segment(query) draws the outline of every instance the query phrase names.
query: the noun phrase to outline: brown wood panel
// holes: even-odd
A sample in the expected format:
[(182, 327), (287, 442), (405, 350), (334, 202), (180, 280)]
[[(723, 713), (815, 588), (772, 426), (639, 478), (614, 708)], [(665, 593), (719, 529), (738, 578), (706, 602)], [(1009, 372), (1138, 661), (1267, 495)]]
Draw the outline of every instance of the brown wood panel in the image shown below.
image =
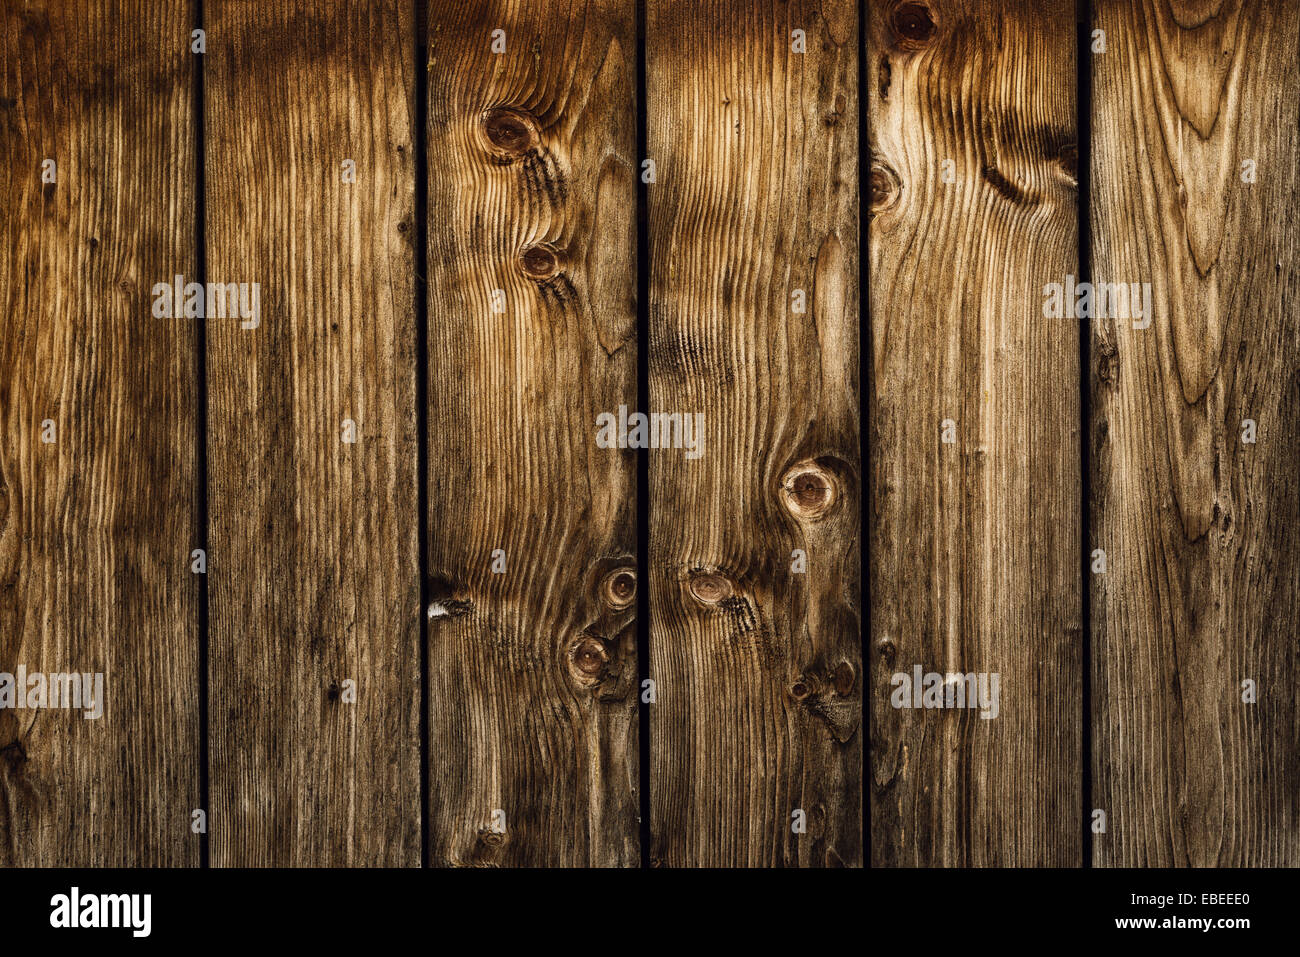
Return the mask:
[[(1297, 605), (1300, 594), (1300, 436), (1293, 425), (1300, 396), (1300, 267), (1296, 249), (1300, 230), (1300, 7), (1290, 0), (1176, 4), (1101, 0), (1094, 25), (1105, 32), (1107, 51), (1094, 56), (1093, 275), (1108, 282), (1150, 283), (1153, 305), (1148, 329), (1115, 317), (1093, 321), (1093, 542), (1107, 553), (1107, 571), (1093, 577), (1093, 803), (1107, 814), (1107, 831), (1093, 838), (1095, 864), (1126, 866), (1300, 866), (1300, 722)], [(1256, 682), (1256, 703), (1242, 701), (1245, 680)], [(1256, 442), (1243, 442), (1246, 419), (1256, 422)], [(1255, 162), (1254, 182), (1246, 182), (1246, 161)]]
[[(874, 865), (1078, 866), (1081, 856), (1081, 626), (1078, 324), (1044, 317), (1044, 287), (1078, 272), (1074, 24), (1072, 3), (952, 2), (874, 4), (867, 39), (871, 168), (870, 255), (873, 380), (870, 387), (872, 434), (872, 855)], [(913, 676), (918, 665), (924, 674), (977, 674), (998, 675), (997, 714), (991, 708), (896, 708), (909, 690), (894, 675)]]
[(636, 378), (635, 115), (633, 6), (624, 2), (457, 2), (430, 4), (428, 147), (429, 316), (428, 331), (429, 567), (433, 617), (429, 619), (430, 864), (635, 866), (639, 860), (636, 708), (634, 451), (597, 447), (596, 416), (634, 403)]
[[(675, 448), (650, 449), (651, 674), (658, 700), (651, 708), (652, 863), (673, 866), (858, 865), (862, 863), (862, 702), (858, 333), (857, 20), (854, 2), (767, 4), (649, 0), (646, 30), (648, 151), (657, 168), (648, 192), (650, 242), (649, 413), (702, 414), (700, 457)], [(795, 30), (803, 31), (804, 53), (793, 50)], [(806, 570), (794, 571), (796, 549), (805, 554)], [(799, 810), (806, 828), (794, 831)]]
[[(420, 864), (420, 608), (418, 559), (413, 114), (415, 37), (411, 3), (385, 0), (370, 5), (212, 2), (206, 4), (207, 269), (210, 282), (260, 282), (260, 324), (254, 329), (231, 317), (207, 319), (209, 412), (211, 845), (213, 866)], [(354, 160), (356, 183), (343, 182), (342, 163)], [(345, 419), (355, 423), (355, 443), (345, 442)]]
[[(190, 830), (190, 810), (198, 806), (198, 588), (188, 560), (196, 535), (195, 327), (191, 321), (153, 318), (151, 287), (192, 268), (194, 187), (189, 26), (185, 6), (122, 2), (91, 5), (6, 2), (0, 15), (0, 305), (0, 671), (103, 673), (103, 717), (87, 721), (80, 709), (0, 710), (0, 866), (178, 866), (198, 864), (199, 840)], [(56, 182), (42, 183), (42, 163), (54, 159)], [(45, 420), (52, 421), (54, 442), (42, 442)]]

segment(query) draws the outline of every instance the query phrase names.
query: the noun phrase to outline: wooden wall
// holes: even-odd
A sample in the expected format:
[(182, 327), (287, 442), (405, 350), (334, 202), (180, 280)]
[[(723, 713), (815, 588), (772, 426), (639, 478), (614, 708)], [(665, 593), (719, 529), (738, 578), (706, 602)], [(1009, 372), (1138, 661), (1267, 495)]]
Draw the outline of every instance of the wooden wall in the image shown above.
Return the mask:
[[(1300, 864), (1300, 757), (1296, 608), (1300, 595), (1300, 325), (1300, 11), (1289, 0), (1046, 0), (702, 0), (381, 0), (308, 9), (285, 2), (31, 2), (0, 13), (0, 866), (1175, 866)], [(104, 713), (5, 706), (5, 679), (19, 671), (104, 673)], [(997, 674), (998, 711), (898, 706), (897, 675)], [(258, 316), (158, 316), (155, 286), (192, 281), (259, 284)], [(1049, 290), (1088, 282), (1149, 284), (1151, 315), (1052, 315)], [(642, 411), (692, 417), (696, 448), (605, 447), (600, 423)]]

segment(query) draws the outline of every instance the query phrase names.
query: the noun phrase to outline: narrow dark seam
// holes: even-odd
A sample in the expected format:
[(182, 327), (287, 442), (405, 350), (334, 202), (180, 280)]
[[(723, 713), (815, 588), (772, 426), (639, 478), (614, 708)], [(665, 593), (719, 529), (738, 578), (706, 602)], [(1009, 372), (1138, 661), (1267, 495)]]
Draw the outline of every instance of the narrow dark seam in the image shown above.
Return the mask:
[[(650, 706), (644, 699), (642, 689), (650, 671), (651, 604), (653, 570), (650, 565), (650, 494), (648, 449), (637, 451), (637, 506), (636, 555), (639, 585), (637, 591), (637, 623), (639, 762), (639, 831), (641, 868), (650, 868), (652, 838), (650, 788)], [(640, 163), (648, 156), (648, 133), (646, 67), (646, 0), (636, 0), (636, 105), (638, 121), (637, 132), (637, 409), (648, 414), (650, 407), (649, 372), (649, 335), (650, 246), (648, 212), (648, 189), (640, 174)]]
[(420, 687), (419, 704), (420, 736), (420, 803), (421, 867), (428, 867), (430, 850), (430, 758), (429, 735), (430, 706), (428, 610), (432, 600), (430, 584), (428, 535), (431, 528), (428, 497), (428, 440), (427, 397), (429, 376), (427, 278), (428, 254), (427, 212), (428, 194), (427, 117), (428, 86), (427, 11), (425, 0), (414, 0), (415, 58), (415, 100), (412, 127), (415, 140), (415, 261), (414, 266), (416, 361), (415, 399), (416, 403), (418, 552), (420, 605), (418, 615)]
[[(206, 319), (201, 316), (195, 322), (195, 346), (196, 405), (195, 410), (197, 494), (196, 537), (205, 557), (205, 573), (196, 575), (198, 591), (198, 647), (199, 807), (209, 820), (199, 836), (200, 868), (210, 868), (210, 765), (208, 696), (209, 692), (209, 595), (207, 565), (209, 544), (208, 419), (207, 357), (206, 352)], [(205, 289), (207, 281), (206, 238), (206, 143), (204, 77), (204, 54), (193, 54), (192, 106), (195, 158), (194, 248), (196, 281)], [(195, 0), (193, 28), (202, 31), (204, 22), (203, 0)]]

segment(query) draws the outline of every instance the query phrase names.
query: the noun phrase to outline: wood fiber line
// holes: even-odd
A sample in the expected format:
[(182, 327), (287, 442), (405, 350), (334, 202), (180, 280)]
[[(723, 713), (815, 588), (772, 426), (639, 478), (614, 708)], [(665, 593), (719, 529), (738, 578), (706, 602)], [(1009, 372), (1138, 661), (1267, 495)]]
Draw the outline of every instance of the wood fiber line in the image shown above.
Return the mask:
[[(651, 712), (652, 864), (672, 866), (860, 866), (862, 862), (862, 693), (860, 545), (857, 20), (854, 2), (766, 4), (649, 0), (646, 30), (648, 148), (657, 176), (648, 189), (650, 244), (650, 412), (703, 415), (699, 458), (679, 448), (650, 449), (651, 676), (658, 686)], [(806, 570), (795, 572), (795, 551), (803, 552)], [(795, 52), (795, 30), (802, 31), (805, 52)]]
[[(1300, 228), (1300, 8), (1293, 2), (1154, 3), (1100, 1), (1093, 26), (1105, 32), (1107, 52), (1094, 55), (1093, 270), (1099, 281), (1151, 284), (1152, 314), (1148, 329), (1116, 317), (1093, 320), (1093, 547), (1107, 552), (1107, 571), (1093, 577), (1093, 804), (1107, 814), (1107, 831), (1093, 838), (1094, 862), (1101, 866), (1295, 866), (1300, 864), (1300, 723), (1297, 604), (1300, 594), (1300, 437), (1294, 422), (1300, 403), (1300, 264), (1296, 247)], [(1243, 702), (1243, 680), (1256, 682), (1257, 702)], [(1243, 442), (1247, 418), (1256, 424), (1256, 442)], [(1254, 162), (1254, 182), (1245, 182), (1245, 162)]]
[[(0, 671), (103, 673), (103, 717), (87, 720), (80, 709), (0, 710), (0, 866), (194, 866), (200, 845), (188, 824), (198, 796), (197, 584), (188, 567), (196, 529), (194, 323), (152, 316), (151, 287), (193, 264), (193, 170), (189, 25), (182, 6), (109, 1), (82, 5), (8, 2), (0, 11), (0, 304)], [(55, 182), (42, 183), (42, 163), (55, 160)], [(41, 440), (49, 419), (52, 443)]]
[(633, 405), (636, 391), (635, 51), (632, 4), (621, 2), (477, 2), (431, 3), (429, 19), (429, 517), (428, 534), (433, 612), (429, 627), (431, 865), (634, 866), (639, 862), (634, 452), (596, 444), (596, 416)]
[[(881, 866), (1077, 866), (1080, 862), (1082, 611), (1080, 582), (1078, 328), (1074, 320), (1044, 318), (1044, 287), (1078, 271), (1074, 27), (1072, 3), (936, 2), (873, 4), (867, 39), (871, 173), (870, 250), (873, 380), (870, 385), (873, 479), (871, 492), (872, 620), (872, 863)], [(897, 708), (895, 674), (911, 676), (918, 665), (923, 673), (999, 675), (998, 712), (977, 708)]]
[[(387, 0), (366, 6), (331, 4), (311, 13), (290, 2), (206, 3), (207, 257), (209, 282), (260, 282), (260, 326), (246, 329), (238, 318), (207, 319), (209, 408), (211, 845), (213, 866), (414, 866), (420, 863), (419, 589), (415, 403), (414, 30), (411, 3)], [(356, 183), (342, 181), (345, 159), (355, 161)], [(346, 419), (355, 424), (355, 444), (345, 441)]]

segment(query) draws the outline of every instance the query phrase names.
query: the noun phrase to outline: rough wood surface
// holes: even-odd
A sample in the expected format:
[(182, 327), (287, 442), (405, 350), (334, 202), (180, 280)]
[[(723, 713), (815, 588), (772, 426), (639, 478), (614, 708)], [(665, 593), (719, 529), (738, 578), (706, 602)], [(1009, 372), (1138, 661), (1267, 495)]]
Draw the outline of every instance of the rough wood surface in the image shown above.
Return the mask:
[[(213, 866), (420, 864), (420, 696), (414, 249), (414, 23), (410, 3), (388, 0), (363, 7), (332, 5), (310, 14), (287, 2), (235, 3), (206, 3), (207, 261), (209, 281), (261, 283), (261, 326), (244, 330), (239, 320), (209, 318), (207, 326), (209, 408), (211, 841)], [(355, 161), (356, 183), (342, 182), (343, 160)], [(344, 442), (345, 419), (355, 423), (355, 444)], [(348, 702), (348, 680), (355, 682), (355, 702)]]
[[(855, 865), (862, 864), (862, 704), (858, 335), (857, 16), (852, 2), (779, 5), (649, 0), (646, 29), (648, 150), (657, 178), (648, 188), (651, 269), (648, 338), (651, 412), (703, 414), (702, 457), (690, 460), (683, 449), (650, 449), (651, 676), (658, 686), (651, 714), (651, 862), (668, 866)], [(794, 30), (803, 30), (807, 52), (792, 51)], [(806, 572), (793, 571), (795, 549), (806, 554)], [(803, 811), (806, 830), (796, 833), (794, 812)], [(797, 311), (794, 290), (803, 290), (805, 311)]]
[[(1300, 435), (1294, 426), (1300, 397), (1300, 259), (1297, 255), (1300, 232), (1300, 7), (1289, 1), (1160, 4), (1104, 1), (1097, 4), (1095, 26), (1105, 31), (1107, 51), (1094, 57), (1093, 273), (1108, 281), (1152, 284), (1154, 321), (1144, 331), (1120, 320), (1093, 323), (1093, 546), (1107, 551), (1107, 572), (1093, 577), (1093, 803), (1108, 814), (1107, 833), (1094, 836), (1094, 863), (1124, 866), (1300, 866), (1300, 725), (1297, 602), (1300, 597)], [(1255, 444), (1242, 442), (1246, 418), (1258, 424)], [(1256, 682), (1257, 703), (1242, 702), (1245, 679)], [(1256, 163), (1255, 182), (1242, 180), (1246, 160)]]
[[(1081, 634), (1078, 325), (1072, 320), (1043, 318), (1044, 286), (1077, 271), (1073, 9), (1069, 2), (952, 2), (875, 4), (869, 26), (866, 83), (870, 100), (871, 159), (870, 266), (873, 381), (869, 390), (872, 434), (872, 855), (874, 865), (1079, 865), (1081, 854)], [(925, 672), (999, 674), (999, 716), (984, 721), (978, 709), (895, 709), (893, 675), (918, 666)], [(943, 442), (944, 420), (951, 420), (953, 443)]]
[[(639, 862), (636, 711), (634, 451), (596, 447), (596, 417), (634, 404), (636, 384), (635, 55), (632, 4), (544, 2), (433, 2), (429, 14), (429, 517), (429, 573), (434, 615), (429, 621), (430, 864), (635, 866)], [(504, 52), (492, 52), (496, 30), (504, 31)]]
[[(860, 7), (856, 0), (532, 0), (334, 3), (204, 0), (207, 52), (190, 52), (193, 5), (22, 0), (0, 11), (0, 672), (104, 672), (107, 713), (0, 708), (0, 865), (198, 865), (201, 843), (190, 827), (206, 771), (212, 865), (639, 866), (862, 865), (866, 781), (873, 866), (1081, 866), (1093, 809), (1107, 814), (1090, 845), (1097, 866), (1300, 866), (1300, 625), (1300, 433), (1300, 9), (1294, 0), (1094, 0), (1107, 48), (1091, 54), (1090, 276), (1079, 275), (1075, 4), (1067, 0), (889, 0)], [(256, 328), (237, 317), (155, 318), (154, 286), (177, 277), (260, 285)], [(1150, 284), (1153, 317), (1049, 318), (1048, 287), (1081, 281)], [(975, 708), (899, 708), (895, 675), (997, 674), (997, 717)], [(600, 415), (700, 415), (699, 448), (602, 448)], [(650, 634), (650, 739), (638, 740), (638, 613)], [(869, 365), (860, 384), (860, 274), (870, 276)], [(637, 506), (649, 517), (648, 564), (637, 569)], [(1081, 520), (1080, 453), (1086, 442), (1091, 514)], [(870, 769), (864, 774), (863, 693), (871, 695)], [(868, 462), (860, 458), (862, 385), (871, 429)], [(189, 568), (207, 527), (207, 580)], [(638, 103), (638, 31), (643, 25), (645, 102)], [(1080, 562), (1097, 548), (1106, 561), (1085, 583)], [(863, 620), (864, 530), (872, 606)]]
[[(78, 8), (62, 3), (5, 3), (0, 19), (0, 438), (0, 671), (104, 673), (104, 717), (87, 721), (80, 710), (0, 710), (0, 866), (184, 866), (198, 863), (199, 841), (189, 830), (190, 810), (198, 805), (197, 584), (187, 565), (196, 530), (194, 323), (152, 317), (150, 287), (193, 264), (194, 168), (188, 23), (184, 6), (120, 2)], [(42, 161), (56, 160), (56, 183), (42, 183)], [(55, 442), (42, 442), (43, 421), (53, 420)]]

